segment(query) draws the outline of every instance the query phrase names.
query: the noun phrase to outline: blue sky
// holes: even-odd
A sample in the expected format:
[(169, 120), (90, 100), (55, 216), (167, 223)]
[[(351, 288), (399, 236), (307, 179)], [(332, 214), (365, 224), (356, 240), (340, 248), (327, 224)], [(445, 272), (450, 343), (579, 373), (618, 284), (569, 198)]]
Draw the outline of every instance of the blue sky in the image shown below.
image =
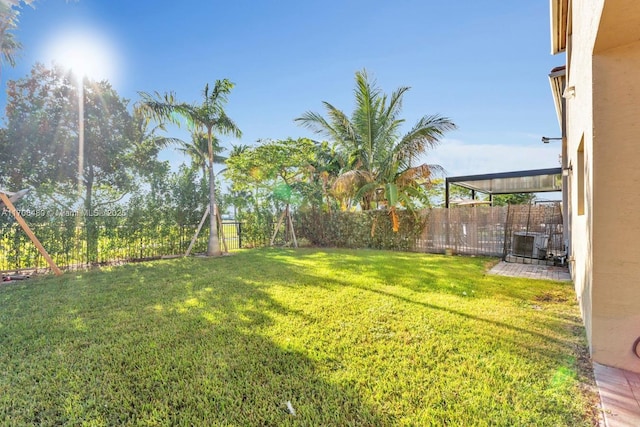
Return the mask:
[[(227, 77), (236, 84), (226, 110), (243, 132), (241, 140), (222, 136), (223, 145), (255, 143), (257, 139), (315, 136), (292, 121), (307, 110), (322, 112), (322, 100), (350, 113), (353, 108), (354, 73), (364, 68), (377, 79), (379, 85), (387, 94), (402, 85), (413, 88), (405, 95), (403, 114), (407, 131), (422, 115), (438, 113), (451, 118), (460, 129), (447, 135), (440, 147), (429, 153), (426, 162), (443, 165), (449, 176), (553, 167), (559, 166), (560, 143), (541, 144), (541, 136), (557, 137), (560, 132), (546, 75), (553, 67), (564, 64), (564, 56), (550, 56), (548, 3), (544, 1), (464, 0), (453, 2), (422, 0), (335, 0), (313, 1), (273, 0), (202, 1), (38, 0), (34, 9), (24, 7), (17, 36), (24, 46), (15, 69), (2, 69), (2, 88), (8, 80), (24, 77), (36, 61), (50, 64), (53, 56), (45, 47), (62, 31), (81, 28), (107, 38), (113, 51), (112, 70), (96, 78), (108, 78), (120, 94), (135, 103), (139, 91), (174, 91), (180, 101), (199, 102), (205, 83)], [(162, 156), (176, 164), (182, 160), (177, 153), (168, 150)], [(188, 137), (184, 130), (171, 130), (171, 136)], [(5, 90), (0, 93), (0, 108), (5, 109)]]

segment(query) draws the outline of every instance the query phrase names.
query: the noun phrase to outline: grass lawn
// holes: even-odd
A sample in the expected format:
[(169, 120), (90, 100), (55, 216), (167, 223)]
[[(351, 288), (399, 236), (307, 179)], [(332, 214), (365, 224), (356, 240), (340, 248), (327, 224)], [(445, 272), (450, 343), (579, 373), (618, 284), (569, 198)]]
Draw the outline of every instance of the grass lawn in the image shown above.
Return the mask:
[[(582, 371), (585, 341), (572, 284), (492, 276), (485, 273), (494, 260), (378, 251), (265, 249), (246, 251), (218, 259), (180, 259), (128, 265), (84, 273), (74, 273), (0, 286), (0, 425), (227, 425), (382, 426), (386, 425), (517, 426), (590, 426), (594, 409), (588, 373)], [(289, 414), (286, 402), (290, 402), (296, 415)]]

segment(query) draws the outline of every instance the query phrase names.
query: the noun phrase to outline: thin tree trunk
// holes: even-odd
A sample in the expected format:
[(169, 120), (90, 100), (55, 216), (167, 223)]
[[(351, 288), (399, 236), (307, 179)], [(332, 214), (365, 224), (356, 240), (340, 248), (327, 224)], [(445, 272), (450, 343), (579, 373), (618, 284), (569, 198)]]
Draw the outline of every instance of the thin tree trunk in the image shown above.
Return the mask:
[(218, 256), (222, 255), (218, 238), (217, 221), (216, 216), (212, 213), (216, 213), (215, 182), (215, 177), (213, 165), (212, 129), (208, 128), (208, 144), (209, 166), (209, 192), (210, 224), (210, 230), (207, 253), (208, 256)]
[(84, 211), (81, 218), (84, 222), (86, 237), (86, 252), (87, 262), (90, 264), (97, 261), (98, 254), (97, 253), (97, 243), (98, 239), (97, 226), (96, 228), (94, 213), (92, 212), (93, 204), (92, 195), (93, 197), (94, 173), (93, 166), (89, 165), (88, 175), (86, 177), (85, 192)]

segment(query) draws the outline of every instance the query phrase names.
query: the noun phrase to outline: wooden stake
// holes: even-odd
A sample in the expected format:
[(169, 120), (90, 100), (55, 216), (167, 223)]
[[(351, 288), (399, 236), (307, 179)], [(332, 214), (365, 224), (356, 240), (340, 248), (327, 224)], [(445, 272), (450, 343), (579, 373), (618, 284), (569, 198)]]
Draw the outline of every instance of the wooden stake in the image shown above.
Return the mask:
[(274, 244), (275, 238), (278, 232), (286, 213), (286, 211), (283, 211), (277, 223), (274, 233), (270, 242), (270, 246), (273, 246)]
[(184, 256), (186, 257), (189, 256), (192, 249), (204, 223), (208, 214), (209, 214), (210, 208), (208, 204), (200, 222), (194, 235), (186, 252)]
[(294, 226), (292, 220), (291, 214), (288, 205), (287, 207), (287, 215), (291, 233), (293, 238), (295, 248), (298, 248), (298, 245), (295, 233)]
[(0, 199), (6, 206), (15, 218), (25, 232), (36, 247), (40, 253), (45, 259), (50, 266), (55, 275), (59, 276), (63, 274), (61, 270), (57, 266), (53, 260), (42, 245), (15, 207), (7, 195), (0, 191)]

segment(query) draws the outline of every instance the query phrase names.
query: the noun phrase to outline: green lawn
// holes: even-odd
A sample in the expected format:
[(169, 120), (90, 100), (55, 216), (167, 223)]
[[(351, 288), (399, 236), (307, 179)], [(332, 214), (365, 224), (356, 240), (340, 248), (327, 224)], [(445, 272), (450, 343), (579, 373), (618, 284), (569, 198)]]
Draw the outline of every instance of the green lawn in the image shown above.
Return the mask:
[[(584, 351), (584, 334), (571, 284), (491, 276), (485, 273), (494, 260), (375, 251), (262, 249), (215, 259), (182, 259), (136, 264), (86, 273), (74, 273), (0, 286), (0, 425), (227, 425), (382, 426), (386, 425), (517, 426), (590, 426), (593, 409), (589, 375), (579, 369)], [(287, 402), (297, 414), (288, 413)]]

